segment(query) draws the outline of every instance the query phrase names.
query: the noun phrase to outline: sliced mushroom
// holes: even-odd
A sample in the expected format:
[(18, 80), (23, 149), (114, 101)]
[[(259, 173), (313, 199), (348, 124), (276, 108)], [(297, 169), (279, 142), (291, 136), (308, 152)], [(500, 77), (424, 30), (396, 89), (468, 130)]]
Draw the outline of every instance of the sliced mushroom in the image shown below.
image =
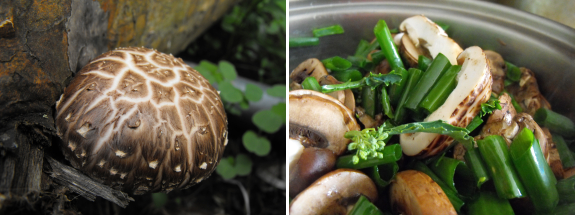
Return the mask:
[(365, 109), (362, 107), (357, 106), (355, 112), (356, 116), (359, 120), (364, 126), (364, 128), (373, 128), (377, 126), (377, 124), (376, 120), (369, 115), (365, 113)]
[(410, 215), (425, 214), (457, 214), (453, 206), (439, 185), (435, 182), (427, 175), (425, 173), (413, 170), (408, 170), (397, 173), (396, 178), (392, 183), (390, 189), (391, 206), (394, 214), (405, 214)]
[(301, 84), (307, 77), (315, 77), (317, 81), (322, 77), (329, 74), (328, 73), (323, 64), (319, 59), (315, 58), (310, 58), (299, 65), (294, 69), (290, 75), (290, 79), (293, 81), (289, 84), (292, 90), (302, 89)]
[(410, 67), (417, 67), (418, 65), (418, 59), (420, 55), (423, 55), (429, 58), (432, 58), (427, 50), (422, 46), (418, 46), (417, 48), (406, 34), (404, 34), (400, 41), (399, 50), (401, 54), (401, 56), (403, 56), (407, 63)]
[(479, 136), (479, 137), (475, 139), (482, 139), (490, 135), (498, 135), (503, 136), (509, 146), (512, 140), (517, 134), (520, 130), (519, 127), (515, 121), (514, 118), (517, 114), (511, 102), (511, 97), (506, 93), (502, 93), (498, 99), (502, 108), (501, 110), (496, 110), (490, 115)]
[[(345, 89), (347, 90), (340, 91), (336, 91), (329, 94), (327, 94), (335, 98), (341, 102), (352, 111), (355, 109), (355, 98), (352, 91), (349, 89)], [(331, 75), (326, 75), (318, 79), (318, 81), (320, 85), (326, 85), (339, 84), (343, 82), (341, 82)]]
[(549, 151), (549, 155), (547, 158), (547, 162), (551, 168), (554, 174), (557, 179), (561, 179), (564, 178), (565, 171), (564, 171), (562, 162), (561, 161), (557, 148), (553, 140), (552, 136), (548, 128), (542, 127), (544, 128), (541, 128), (543, 132), (547, 138), (548, 147)]
[(506, 69), (506, 65), (504, 60), (501, 55), (496, 52), (490, 50), (486, 50), (484, 51), (489, 61), (490, 66), (490, 70), (493, 78), (492, 91), (497, 94), (500, 94), (504, 89), (504, 84)]
[(542, 108), (551, 109), (551, 106), (544, 96), (540, 93), (535, 75), (532, 71), (526, 68), (522, 67), (520, 69), (522, 74), (519, 83), (508, 86), (508, 91), (512, 94), (519, 105), (523, 108), (525, 112), (533, 116), (533, 115), (537, 109)]
[(307, 90), (296, 90), (289, 92), (289, 137), (300, 141), (306, 147), (311, 147), (326, 148), (332, 150), (335, 155), (339, 156), (345, 151), (350, 140), (345, 138), (344, 134), (348, 131), (360, 129), (351, 110), (332, 97), (315, 91)]
[[(463, 51), (457, 59), (463, 65), (457, 77), (457, 86), (442, 105), (425, 119), (426, 122), (439, 120), (443, 120), (455, 126), (462, 127), (466, 127), (481, 109), (481, 104), (486, 102), (491, 97), (491, 88), (492, 80), (487, 59), (481, 48), (474, 46)], [(452, 143), (452, 138), (444, 135), (440, 135), (432, 133), (420, 133), (404, 134), (400, 135), (400, 143), (405, 154), (409, 156), (414, 156), (427, 157), (435, 155), (447, 148)]]
[[(406, 19), (400, 24), (399, 28), (401, 32), (405, 32), (415, 47), (425, 47), (433, 58), (434, 58), (440, 53), (444, 54), (450, 61), (452, 65), (457, 65), (458, 61), (457, 57), (463, 50), (453, 39), (449, 38), (445, 31), (442, 28), (426, 17), (422, 15), (417, 15)], [(420, 55), (416, 55), (415, 60)]]
[(333, 170), (335, 166), (336, 156), (332, 151), (328, 149), (324, 149), (320, 148), (311, 147), (309, 148), (305, 148), (302, 153), (300, 158), (294, 168), (290, 168), (289, 175), (289, 196), (292, 198), (309, 186), (313, 182), (320, 177)]
[(293, 199), (289, 207), (289, 213), (298, 215), (315, 214), (347, 214), (349, 206), (355, 203), (361, 195), (366, 196), (371, 202), (375, 202), (378, 197), (377, 188), (372, 180), (366, 175), (360, 171), (348, 169), (338, 169), (323, 176), (316, 181)]

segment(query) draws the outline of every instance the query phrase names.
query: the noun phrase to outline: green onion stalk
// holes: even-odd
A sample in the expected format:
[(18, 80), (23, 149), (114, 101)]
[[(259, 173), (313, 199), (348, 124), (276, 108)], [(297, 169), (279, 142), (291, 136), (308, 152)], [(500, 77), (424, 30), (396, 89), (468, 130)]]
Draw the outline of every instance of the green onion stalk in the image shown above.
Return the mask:
[[(456, 191), (461, 195), (469, 197), (475, 192), (475, 179), (473, 173), (467, 166), (463, 161), (447, 157), (441, 157), (433, 161), (429, 164), (429, 168), (444, 182), (452, 189)], [(456, 182), (456, 178), (458, 179)]]
[(534, 136), (531, 130), (524, 128), (515, 138), (511, 144), (509, 149), (511, 157), (520, 178), (535, 208), (539, 212), (550, 212), (557, 206), (559, 199), (558, 192), (556, 186), (557, 181), (542, 152), (541, 151), (538, 141)]
[(312, 32), (315, 38), (316, 37), (320, 37), (338, 34), (343, 34), (344, 32), (344, 30), (342, 26), (340, 25), (331, 25), (333, 26), (329, 26), (322, 28), (314, 29)]
[(513, 208), (511, 206), (508, 200), (503, 198), (499, 198), (496, 194), (485, 191), (479, 193), (478, 198), (470, 202), (468, 206), (468, 215), (485, 215), (487, 214), (492, 215), (507, 215), (514, 214)]
[(319, 38), (315, 37), (290, 37), (289, 40), (289, 47), (298, 47), (311, 46), (315, 46), (319, 44)]
[(433, 86), (428, 93), (423, 99), (418, 106), (426, 110), (428, 114), (432, 113), (444, 103), (451, 93), (455, 88), (457, 84), (456, 78), (458, 74), (462, 67), (458, 65), (453, 65), (445, 72)]
[(520, 198), (526, 196), (526, 192), (524, 187), (520, 180), (514, 167), (507, 148), (507, 145), (503, 137), (496, 135), (486, 136), (483, 140), (478, 140), (477, 143), (479, 150), (487, 166), (499, 197), (508, 199), (515, 198)]
[(410, 94), (406, 102), (405, 101), (404, 107), (409, 109), (413, 111), (417, 111), (417, 109), (424, 98), (444, 72), (451, 67), (451, 65), (447, 57), (440, 53), (436, 57), (432, 62), (428, 69), (424, 72), (418, 83)]
[(549, 109), (541, 108), (534, 113), (533, 119), (541, 126), (546, 127), (552, 132), (559, 134), (567, 138), (575, 138), (575, 124), (567, 117), (553, 111)]

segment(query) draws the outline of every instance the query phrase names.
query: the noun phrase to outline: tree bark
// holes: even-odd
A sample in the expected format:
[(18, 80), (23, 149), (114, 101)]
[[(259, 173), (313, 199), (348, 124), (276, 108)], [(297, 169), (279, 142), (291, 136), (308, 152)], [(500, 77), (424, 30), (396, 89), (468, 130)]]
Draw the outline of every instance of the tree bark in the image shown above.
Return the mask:
[[(162, 52), (175, 54), (181, 51), (230, 8), (237, 0), (214, 0), (172, 1), (156, 0), (148, 1), (126, 0), (1, 0), (0, 5), (0, 213), (10, 206), (25, 205), (36, 209), (38, 200), (43, 196), (50, 196), (56, 202), (63, 199), (58, 192), (66, 192), (62, 178), (54, 180), (50, 165), (45, 165), (45, 154), (67, 163), (61, 156), (53, 118), (55, 105), (66, 85), (76, 72), (92, 59), (103, 53), (116, 47), (135, 46), (143, 46), (156, 49)], [(47, 190), (54, 191), (47, 194)]]

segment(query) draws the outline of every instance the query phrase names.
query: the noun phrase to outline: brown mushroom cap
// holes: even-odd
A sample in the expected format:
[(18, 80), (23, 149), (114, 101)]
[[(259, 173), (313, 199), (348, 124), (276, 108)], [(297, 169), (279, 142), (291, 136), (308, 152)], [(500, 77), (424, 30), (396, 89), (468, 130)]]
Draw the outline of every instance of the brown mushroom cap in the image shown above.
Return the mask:
[(294, 90), (298, 89), (302, 89), (300, 84), (308, 77), (313, 77), (317, 80), (326, 75), (329, 75), (323, 64), (319, 59), (315, 58), (310, 58), (303, 62), (291, 72), (290, 77), (291, 81), (290, 87)]
[(366, 196), (371, 202), (375, 202), (378, 197), (377, 188), (372, 180), (366, 175), (358, 170), (346, 169), (338, 169), (323, 176), (294, 198), (289, 207), (289, 213), (301, 215), (310, 214), (347, 214), (349, 205), (355, 204), (361, 195)]
[(178, 58), (145, 48), (122, 48), (102, 54), (84, 67), (71, 82), (56, 105), (57, 112), (56, 123), (59, 135), (63, 140), (63, 152), (72, 165), (91, 177), (111, 186), (137, 195), (150, 191), (169, 191), (176, 188), (185, 188), (197, 183), (208, 177), (215, 169), (223, 153), (227, 140), (227, 117), (218, 93), (205, 78)]
[(397, 214), (453, 214), (453, 215), (457, 214), (453, 206), (439, 185), (435, 182), (426, 174), (415, 170), (408, 170), (397, 173), (396, 178), (392, 183), (390, 189), (391, 203), (392, 210)]
[(292, 198), (302, 191), (306, 188), (317, 179), (327, 173), (333, 170), (335, 166), (336, 156), (332, 151), (328, 149), (324, 149), (320, 148), (311, 147), (304, 149), (296, 165), (294, 165), (294, 168), (289, 170), (289, 196)]
[(335, 155), (339, 156), (345, 151), (350, 140), (345, 138), (344, 135), (347, 131), (360, 129), (351, 110), (350, 110), (339, 101), (328, 95), (319, 92), (308, 90), (295, 90), (289, 92), (289, 138), (298, 140), (306, 147), (311, 147), (326, 148), (332, 150)]

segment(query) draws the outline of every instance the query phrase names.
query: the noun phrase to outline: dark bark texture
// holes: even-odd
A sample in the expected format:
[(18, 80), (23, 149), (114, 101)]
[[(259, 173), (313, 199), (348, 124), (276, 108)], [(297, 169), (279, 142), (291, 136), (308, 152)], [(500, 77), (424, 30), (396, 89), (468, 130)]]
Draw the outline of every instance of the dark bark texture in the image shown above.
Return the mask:
[(126, 0), (1, 0), (0, 5), (0, 214), (18, 206), (22, 210), (41, 210), (52, 213), (63, 213), (69, 194), (74, 192), (92, 201), (99, 196), (114, 202), (121, 207), (125, 207), (132, 198), (118, 191), (108, 190), (106, 186), (99, 184), (88, 185), (75, 183), (73, 178), (80, 179), (87, 183), (91, 183), (88, 179), (78, 176), (79, 172), (73, 172), (61, 155), (59, 141), (53, 119), (55, 104), (73, 75), (92, 59), (101, 54), (116, 47), (141, 46), (157, 49), (162, 52), (175, 54), (181, 51), (234, 4), (236, 0), (214, 0), (170, 1), (156, 0), (148, 1)]

